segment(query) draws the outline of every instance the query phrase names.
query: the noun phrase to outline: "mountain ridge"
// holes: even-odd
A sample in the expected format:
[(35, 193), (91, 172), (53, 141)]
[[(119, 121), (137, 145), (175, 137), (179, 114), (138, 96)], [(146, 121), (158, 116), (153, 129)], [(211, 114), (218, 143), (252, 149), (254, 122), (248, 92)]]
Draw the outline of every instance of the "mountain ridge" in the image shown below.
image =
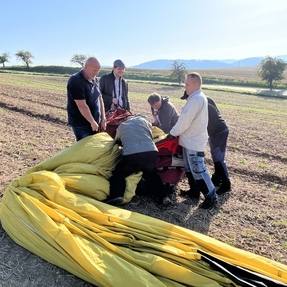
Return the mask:
[[(170, 70), (174, 61), (177, 61), (184, 64), (187, 69), (210, 69), (215, 68), (213, 69), (220, 68), (250, 68), (258, 66), (264, 57), (248, 57), (250, 58), (236, 59), (210, 60), (206, 59), (189, 59), (191, 60), (183, 59), (160, 59), (144, 62), (140, 64), (133, 66), (133, 68), (142, 69), (151, 69), (166, 70)], [(287, 62), (287, 55), (282, 55), (275, 57), (281, 59)]]

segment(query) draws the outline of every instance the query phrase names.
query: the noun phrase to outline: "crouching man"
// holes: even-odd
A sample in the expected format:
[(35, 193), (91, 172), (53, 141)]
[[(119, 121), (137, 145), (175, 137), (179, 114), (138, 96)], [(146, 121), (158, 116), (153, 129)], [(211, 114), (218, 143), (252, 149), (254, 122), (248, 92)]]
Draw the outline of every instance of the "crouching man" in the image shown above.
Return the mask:
[(142, 171), (143, 173), (143, 179), (147, 182), (147, 186), (152, 187), (152, 190), (147, 191), (160, 203), (161, 203), (165, 196), (165, 189), (160, 177), (156, 172), (156, 163), (158, 151), (153, 141), (152, 136), (151, 125), (147, 120), (140, 116), (132, 116), (118, 126), (115, 140), (121, 142), (123, 149), (121, 159), (115, 168), (110, 179), (110, 194), (106, 202), (107, 204), (119, 205), (123, 204), (123, 197), (126, 187), (126, 182), (125, 178), (134, 173)]
[(171, 136), (179, 136), (179, 143), (183, 148), (183, 155), (186, 172), (190, 187), (189, 193), (191, 198), (199, 199), (200, 191), (204, 194), (205, 198), (204, 202), (200, 206), (201, 208), (208, 209), (214, 206), (217, 200), (216, 189), (210, 177), (205, 164), (204, 153), (208, 140), (207, 125), (208, 127), (208, 104), (206, 96), (201, 90), (202, 78), (198, 73), (191, 73), (186, 76), (185, 84), (186, 94), (188, 95), (186, 103), (181, 112), (177, 122), (170, 132)]
[(178, 114), (176, 109), (172, 103), (170, 102), (168, 97), (163, 97), (156, 93), (152, 93), (149, 97), (148, 99), (148, 103), (149, 103), (151, 107), (151, 111), (154, 118), (154, 123), (152, 124), (158, 127), (168, 134), (177, 121), (178, 119)]

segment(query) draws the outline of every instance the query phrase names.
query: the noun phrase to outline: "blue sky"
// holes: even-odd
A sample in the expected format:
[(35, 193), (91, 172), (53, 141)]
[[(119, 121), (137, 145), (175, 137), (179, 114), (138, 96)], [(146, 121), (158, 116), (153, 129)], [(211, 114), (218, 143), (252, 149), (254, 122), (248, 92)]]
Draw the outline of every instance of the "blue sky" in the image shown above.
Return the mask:
[(111, 65), (114, 59), (120, 58), (129, 66), (155, 59), (237, 59), (248, 57), (272, 55), (287, 55), (287, 0), (281, 0), (176, 0), (172, 1), (164, 0), (146, 0), (142, 1), (130, 0), (117, 1), (113, 0), (49, 0), (45, 1), (27, 0), (1, 0), (0, 30), (1, 34), (0, 47), (0, 53), (7, 52), (11, 55), (10, 64), (17, 64), (14, 55), (18, 50), (23, 49), (31, 51), (34, 56), (33, 65), (44, 64), (71, 65), (69, 61), (73, 54), (80, 53), (96, 56), (103, 65)]

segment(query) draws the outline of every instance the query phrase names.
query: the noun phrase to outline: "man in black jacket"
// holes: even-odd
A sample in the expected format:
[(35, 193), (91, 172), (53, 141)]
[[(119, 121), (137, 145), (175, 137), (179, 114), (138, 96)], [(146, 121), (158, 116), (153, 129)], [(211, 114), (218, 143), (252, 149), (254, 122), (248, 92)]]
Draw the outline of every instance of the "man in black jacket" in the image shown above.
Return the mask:
[(212, 176), (212, 180), (214, 185), (218, 187), (217, 194), (221, 194), (227, 192), (231, 189), (231, 184), (227, 168), (225, 161), (225, 155), (227, 142), (229, 131), (228, 127), (225, 121), (222, 117), (220, 112), (217, 107), (214, 101), (210, 98), (208, 98), (208, 115), (209, 119), (208, 124), (208, 130), (210, 150), (214, 165), (215, 172)]
[(176, 109), (172, 103), (170, 102), (168, 97), (163, 97), (156, 93), (152, 93), (149, 97), (148, 99), (148, 103), (149, 103), (151, 107), (151, 111), (154, 118), (154, 123), (152, 125), (157, 126), (163, 130), (167, 135), (176, 123), (178, 119), (178, 113)]
[(113, 110), (117, 108), (122, 108), (126, 110), (130, 110), (129, 102), (128, 97), (128, 85), (123, 77), (125, 70), (125, 64), (119, 59), (114, 61), (113, 65), (113, 69), (111, 73), (102, 76), (100, 80), (100, 90), (104, 101), (105, 111)]

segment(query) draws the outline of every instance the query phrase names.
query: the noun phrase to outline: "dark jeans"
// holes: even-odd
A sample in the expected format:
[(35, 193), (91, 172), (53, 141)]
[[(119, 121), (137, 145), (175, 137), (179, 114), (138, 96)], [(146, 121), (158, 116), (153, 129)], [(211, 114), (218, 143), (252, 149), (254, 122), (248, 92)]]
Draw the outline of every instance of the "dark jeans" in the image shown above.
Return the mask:
[(81, 139), (94, 134), (96, 132), (93, 132), (91, 127), (89, 126), (80, 126), (78, 127), (72, 126), (73, 131), (75, 135), (77, 141), (81, 140)]
[(124, 195), (126, 184), (125, 178), (134, 173), (141, 171), (143, 172), (143, 179), (149, 188), (148, 193), (157, 199), (162, 199), (164, 196), (164, 187), (160, 177), (157, 173), (155, 168), (156, 164), (157, 156), (157, 151), (149, 151), (151, 152), (146, 152), (129, 155), (123, 156), (113, 172), (110, 181), (110, 198), (121, 197)]
[(225, 173), (228, 178), (228, 172), (227, 167), (225, 161), (225, 157), (227, 142), (229, 131), (230, 130), (226, 129), (225, 130), (221, 132), (209, 137), (209, 140), (210, 150), (213, 162), (215, 163), (219, 162), (223, 167)]

